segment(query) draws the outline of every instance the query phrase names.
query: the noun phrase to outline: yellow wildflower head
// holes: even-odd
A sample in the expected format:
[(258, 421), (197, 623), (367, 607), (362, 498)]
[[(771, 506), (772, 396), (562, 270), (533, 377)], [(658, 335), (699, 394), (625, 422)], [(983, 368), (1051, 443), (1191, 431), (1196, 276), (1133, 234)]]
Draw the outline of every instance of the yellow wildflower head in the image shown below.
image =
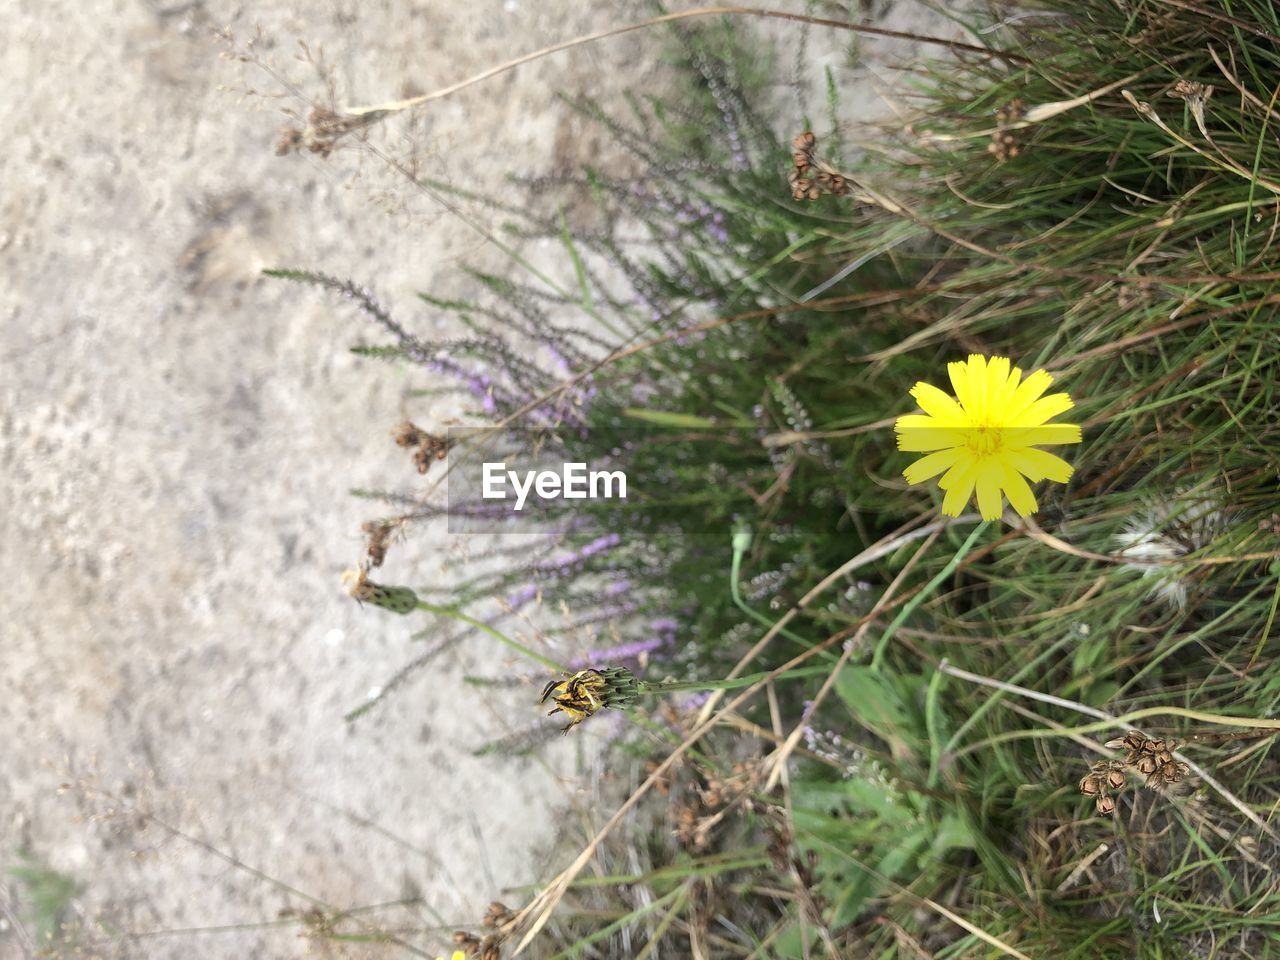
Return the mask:
[(921, 380), (910, 391), (924, 413), (901, 416), (895, 423), (899, 450), (927, 454), (903, 471), (909, 484), (918, 484), (942, 473), (939, 485), (944, 492), (942, 511), (947, 516), (959, 516), (976, 488), (978, 506), (984, 520), (999, 519), (1005, 496), (1020, 516), (1028, 516), (1037, 510), (1037, 503), (1027, 481), (1067, 482), (1073, 468), (1060, 458), (1037, 447), (1081, 442), (1080, 426), (1046, 422), (1074, 406), (1067, 393), (1043, 394), (1054, 379), (1044, 369), (1026, 376), (1005, 357), (988, 358), (974, 354), (965, 361), (947, 364), (955, 398)]
[[(464, 951), (460, 950), (455, 950), (449, 960), (466, 960)], [(437, 960), (444, 960), (444, 957), (438, 957)]]

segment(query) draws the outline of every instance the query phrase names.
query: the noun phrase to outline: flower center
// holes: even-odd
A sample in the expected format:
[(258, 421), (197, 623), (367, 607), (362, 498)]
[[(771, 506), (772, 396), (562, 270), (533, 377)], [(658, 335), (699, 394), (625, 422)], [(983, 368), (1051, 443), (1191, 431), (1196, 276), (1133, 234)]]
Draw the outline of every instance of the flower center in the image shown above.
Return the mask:
[(971, 427), (968, 433), (966, 444), (967, 449), (974, 455), (978, 457), (988, 457), (998, 453), (1004, 448), (1003, 432), (999, 427), (983, 424)]

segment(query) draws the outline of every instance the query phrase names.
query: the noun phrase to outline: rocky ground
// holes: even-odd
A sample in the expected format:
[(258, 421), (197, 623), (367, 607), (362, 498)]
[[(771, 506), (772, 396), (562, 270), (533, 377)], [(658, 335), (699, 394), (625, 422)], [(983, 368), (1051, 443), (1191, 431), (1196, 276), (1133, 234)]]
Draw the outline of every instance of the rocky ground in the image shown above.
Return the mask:
[[(126, 0), (9, 0), (0, 24), (4, 148), (0, 163), (0, 571), (0, 868), (27, 865), (20, 877), (0, 872), (0, 958), (32, 956), (40, 937), (33, 899), (55, 872), (76, 884), (62, 919), (79, 929), (68, 955), (172, 958), (387, 954), (385, 949), (300, 939), (293, 913), (421, 897), (411, 922), (442, 930), (415, 943), (442, 951), (450, 929), (476, 920), (494, 894), (550, 876), (558, 811), (587, 788), (591, 733), (521, 764), (472, 758), (472, 748), (538, 717), (527, 690), (506, 691), (478, 705), (460, 675), (500, 670), (507, 657), (479, 639), (443, 658), (354, 725), (341, 718), (422, 649), (413, 621), (358, 606), (341, 592), (338, 575), (361, 555), (360, 524), (371, 512), (348, 488), (409, 483), (409, 464), (388, 433), (407, 411), (427, 423), (452, 411), (405, 395), (415, 376), (351, 356), (346, 348), (371, 332), (354, 312), (317, 293), (259, 275), (264, 266), (305, 266), (369, 282), (392, 309), (430, 333), (413, 294), (463, 291), (462, 262), (502, 263), (481, 235), (366, 149), (277, 157), (273, 150), (289, 90), (359, 104), (430, 91), (522, 51), (646, 14), (645, 2), (591, 4), (568, 0), (331, 0), (323, 3)], [(603, 95), (662, 82), (657, 36), (636, 34), (536, 61), (378, 131), (377, 149), (466, 189), (497, 190), (508, 172), (536, 173), (598, 159), (601, 142), (555, 100), (556, 91)], [(388, 560), (391, 582), (448, 582), (447, 549), (417, 539)], [(814, 36), (801, 79), (820, 85), (823, 62), (844, 69), (844, 43)], [(867, 111), (884, 76), (864, 68), (842, 73)], [(894, 23), (959, 33), (900, 4)], [(761, 32), (797, 49), (795, 26), (774, 24)], [(779, 103), (790, 98), (790, 65), (779, 79)], [(525, 251), (555, 268), (556, 249)]]

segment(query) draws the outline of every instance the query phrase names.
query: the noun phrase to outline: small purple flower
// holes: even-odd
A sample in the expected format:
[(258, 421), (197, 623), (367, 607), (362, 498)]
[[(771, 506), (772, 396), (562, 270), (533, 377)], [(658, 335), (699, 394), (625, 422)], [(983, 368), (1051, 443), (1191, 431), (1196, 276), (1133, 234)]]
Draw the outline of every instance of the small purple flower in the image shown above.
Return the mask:
[(536, 584), (528, 584), (513, 593), (508, 601), (509, 606), (514, 610), (518, 610), (536, 597), (538, 589)]
[(594, 664), (605, 664), (627, 659), (636, 659), (646, 653), (652, 652), (664, 645), (664, 638), (653, 638), (646, 640), (638, 641), (600, 650), (589, 651), (584, 659), (585, 663)]
[(710, 699), (712, 692), (708, 690), (689, 693), (684, 699), (684, 709), (687, 711), (699, 709)]

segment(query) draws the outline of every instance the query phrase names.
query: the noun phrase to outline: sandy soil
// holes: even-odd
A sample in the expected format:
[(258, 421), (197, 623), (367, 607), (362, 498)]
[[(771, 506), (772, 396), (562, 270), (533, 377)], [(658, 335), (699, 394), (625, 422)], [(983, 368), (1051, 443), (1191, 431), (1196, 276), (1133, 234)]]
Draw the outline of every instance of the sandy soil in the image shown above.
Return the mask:
[[(642, 2), (380, 0), (319, 3), (127, 0), (8, 0), (0, 20), (0, 123), (8, 143), (0, 156), (0, 606), (0, 871), (26, 857), (79, 883), (68, 920), (82, 925), (81, 954), (156, 958), (363, 955), (299, 938), (299, 926), (135, 937), (129, 934), (277, 920), (280, 911), (423, 898), (415, 922), (443, 928), (419, 945), (442, 950), (450, 929), (476, 920), (495, 893), (549, 876), (558, 812), (582, 787), (592, 737), (555, 745), (540, 763), (473, 759), (469, 750), (538, 716), (526, 690), (503, 692), (482, 705), (457, 680), (470, 669), (501, 670), (505, 657), (479, 640), (415, 678), (399, 695), (353, 726), (340, 719), (421, 649), (411, 621), (357, 606), (339, 590), (338, 574), (360, 555), (359, 523), (371, 514), (347, 489), (411, 481), (406, 457), (388, 439), (414, 378), (346, 352), (369, 328), (330, 298), (258, 275), (263, 266), (306, 266), (373, 283), (386, 305), (430, 333), (434, 321), (415, 305), (415, 291), (458, 293), (461, 261), (498, 262), (483, 240), (367, 152), (275, 157), (279, 84), (252, 66), (220, 58), (213, 31), (228, 24), (242, 42), (262, 28), (256, 50), (313, 95), (323, 88), (314, 70), (296, 60), (298, 38), (325, 52), (342, 102), (373, 102), (435, 88), (521, 51), (644, 13)], [(656, 80), (657, 38), (636, 35), (540, 62), (470, 90), (384, 132), (380, 143), (471, 189), (496, 188), (505, 174), (583, 162), (599, 145), (554, 99), (555, 91), (602, 93)], [(29, 885), (0, 873), (0, 958), (30, 956), (33, 948)], [(417, 541), (394, 553), (386, 580), (415, 583), (442, 578), (439, 544)], [(840, 62), (842, 39), (812, 54), (811, 67)], [(410, 410), (426, 422), (450, 411), (425, 405)], [(851, 77), (870, 103), (873, 76)]]

